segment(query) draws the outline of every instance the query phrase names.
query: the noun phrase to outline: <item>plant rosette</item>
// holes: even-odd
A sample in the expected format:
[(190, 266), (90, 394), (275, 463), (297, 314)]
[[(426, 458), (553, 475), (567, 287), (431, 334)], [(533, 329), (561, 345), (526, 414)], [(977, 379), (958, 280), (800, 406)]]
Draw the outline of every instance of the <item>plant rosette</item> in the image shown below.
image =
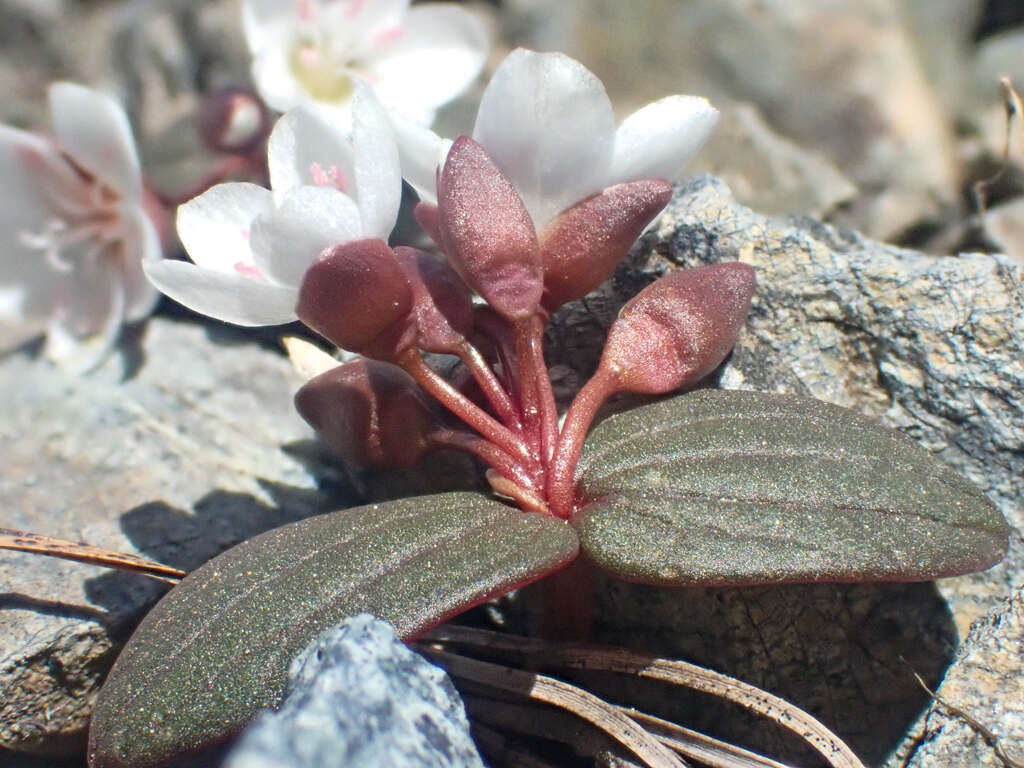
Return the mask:
[[(609, 117), (595, 122), (591, 142), (567, 138), (564, 128), (573, 109), (604, 116), (607, 99), (599, 82), (576, 61), (517, 50), (500, 67), (482, 102), (474, 137), (461, 136), (435, 157), (433, 197), (426, 196), (416, 215), (446, 258), (406, 247), (389, 247), (379, 228), (353, 224), (332, 244), (301, 237), (298, 219), (283, 215), (268, 191), (263, 215), (269, 233), (251, 243), (228, 227), (215, 265), (205, 249), (194, 252), (216, 267), (221, 307), (254, 307), (238, 319), (258, 325), (260, 304), (231, 294), (272, 282), (284, 312), (277, 323), (295, 316), (339, 347), (363, 357), (312, 378), (295, 396), (299, 411), (346, 460), (380, 469), (410, 467), (433, 449), (466, 450), (485, 465), (493, 494), (446, 492), (324, 514), (251, 538), (191, 573), (148, 614), (112, 668), (97, 703), (90, 734), (90, 765), (100, 767), (153, 765), (230, 737), (264, 707), (275, 707), (286, 692), (288, 663), (318, 632), (344, 618), (366, 611), (391, 623), (406, 641), (481, 602), (559, 572), (580, 558), (617, 577), (660, 586), (720, 586), (787, 582), (929, 579), (989, 568), (1003, 557), (1008, 543), (1008, 525), (982, 493), (910, 439), (843, 408), (800, 397), (701, 389), (636, 407), (594, 425), (600, 406), (618, 392), (663, 397), (694, 386), (723, 363), (742, 329), (755, 290), (755, 271), (739, 262), (670, 273), (637, 293), (610, 327), (598, 370), (579, 392), (560, 425), (541, 344), (545, 325), (555, 307), (585, 294), (608, 276), (669, 199), (669, 179), (706, 137), (715, 112), (701, 100), (670, 97), (631, 116), (617, 130)], [(375, 159), (353, 144), (321, 142), (291, 168), (355, 167), (358, 201), (350, 206), (391, 225), (397, 198), (388, 197), (384, 216), (359, 178), (359, 168), (375, 168)], [(191, 281), (177, 286), (177, 295), (201, 309), (218, 309), (201, 280), (206, 268), (183, 264), (174, 268)], [(449, 380), (427, 365), (423, 352), (456, 355), (462, 369)], [(380, 155), (409, 154), (408, 131), (396, 149), (385, 129), (364, 146)], [(206, 206), (206, 221), (250, 224), (252, 211)], [(514, 109), (524, 124), (499, 126), (497, 110)], [(439, 144), (427, 139), (427, 158), (415, 167), (428, 170)], [(253, 263), (265, 273), (263, 280), (230, 266)], [(178, 226), (193, 227), (187, 205)]]

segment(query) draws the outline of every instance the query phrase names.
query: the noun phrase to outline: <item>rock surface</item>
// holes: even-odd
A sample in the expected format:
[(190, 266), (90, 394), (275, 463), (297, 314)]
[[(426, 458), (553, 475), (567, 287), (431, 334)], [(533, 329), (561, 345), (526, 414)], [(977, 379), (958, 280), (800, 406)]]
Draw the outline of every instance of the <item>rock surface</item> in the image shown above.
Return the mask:
[[(955, 663), (949, 668), (938, 694), (946, 704), (960, 710), (992, 733), (1007, 756), (1021, 764), (1024, 759), (1024, 661), (1020, 651), (1024, 644), (1024, 591), (1018, 589), (1000, 609), (975, 623), (958, 654)], [(1004, 768), (1007, 764), (997, 753), (995, 748), (977, 728), (944, 704), (935, 702), (929, 708), (900, 749), (887, 764), (887, 768), (938, 768), (961, 765), (976, 768)]]
[[(29, 353), (14, 353), (0, 362), (0, 398), (18, 407), (5, 409), (0, 425), (0, 455), (4, 456), (0, 495), (5, 501), (1, 526), (27, 530), (144, 556), (187, 570), (247, 537), (292, 520), (328, 510), (344, 501), (319, 490), (309, 467), (286, 450), (311, 436), (293, 410), (290, 397), (299, 384), (286, 359), (237, 331), (153, 317), (124, 351), (89, 378), (68, 378)], [(128, 632), (167, 586), (146, 577), (23, 553), (0, 552), (0, 747), (51, 755), (81, 750), (94, 694)]]
[(405, 768), (484, 768), (471, 738), (463, 705), (446, 673), (408, 649), (396, 636), (391, 626), (363, 613), (320, 635), (292, 662), (288, 695), (278, 712), (263, 714), (246, 729), (223, 768), (349, 768), (353, 766), (401, 766)]

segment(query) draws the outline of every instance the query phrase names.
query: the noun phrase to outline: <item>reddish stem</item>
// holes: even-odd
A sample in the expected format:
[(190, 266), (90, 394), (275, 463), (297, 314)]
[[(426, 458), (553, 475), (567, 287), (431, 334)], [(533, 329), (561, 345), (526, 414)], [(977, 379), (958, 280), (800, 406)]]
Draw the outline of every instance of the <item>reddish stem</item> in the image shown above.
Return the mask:
[(527, 324), (523, 324), (522, 332), (526, 337), (526, 358), (523, 376), (528, 372), (535, 382), (536, 402), (538, 410), (541, 461), (544, 466), (549, 465), (553, 457), (558, 438), (558, 422), (557, 411), (549, 374), (543, 354), (543, 342), (544, 320), (538, 315), (534, 315)]
[(494, 444), (479, 436), (465, 431), (441, 428), (430, 434), (427, 439), (433, 448), (448, 448), (470, 453), (491, 467), (511, 482), (534, 493), (538, 491), (537, 479), (533, 477), (509, 454)]
[(585, 439), (596, 413), (605, 400), (618, 389), (618, 372), (599, 367), (593, 376), (577, 394), (567, 413), (553, 458), (548, 469), (546, 497), (554, 515), (564, 519), (569, 517), (573, 510), (575, 473)]
[(594, 581), (593, 566), (581, 557), (577, 558), (566, 567), (546, 577), (541, 584), (543, 604), (540, 632), (543, 638), (561, 642), (591, 642), (594, 614), (593, 606)]
[(499, 316), (487, 308), (477, 309), (474, 315), (474, 329), (490, 340), (493, 344), (501, 365), (506, 390), (513, 398), (518, 399), (519, 385), (519, 373), (515, 363), (515, 343), (507, 323)]
[(466, 340), (461, 346), (458, 353), (463, 363), (473, 376), (497, 414), (508, 428), (518, 432), (522, 429), (517, 410), (509, 395), (486, 362), (479, 350)]
[(436, 399), (446, 408), (488, 440), (504, 450), (532, 469), (540, 470), (534, 457), (526, 443), (517, 435), (501, 424), (475, 404), (460, 393), (428, 366), (417, 349), (409, 348), (400, 354), (395, 362), (414, 378), (421, 387)]

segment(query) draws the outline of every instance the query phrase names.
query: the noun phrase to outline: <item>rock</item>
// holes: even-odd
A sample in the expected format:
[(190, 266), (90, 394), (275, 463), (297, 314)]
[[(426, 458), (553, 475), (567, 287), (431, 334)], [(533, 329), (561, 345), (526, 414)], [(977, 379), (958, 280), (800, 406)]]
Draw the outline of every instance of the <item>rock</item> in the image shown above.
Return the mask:
[(730, 98), (757, 104), (770, 125), (785, 137), (826, 156), (862, 191), (846, 220), (873, 236), (892, 238), (926, 222), (937, 223), (955, 197), (958, 175), (950, 125), (918, 55), (901, 1), (881, 0), (852, 4), (836, 0), (765, 0), (754, 4), (746, 0), (652, 0), (644, 5), (645, 13), (615, 0), (578, 0), (556, 10), (550, 27), (546, 16), (534, 15), (543, 22), (527, 40), (543, 48), (562, 50), (586, 63), (602, 79), (618, 109), (624, 110), (671, 93), (696, 93), (718, 101)]
[(279, 711), (262, 713), (246, 730), (225, 764), (225, 768), (351, 768), (355, 766), (401, 766), (405, 768), (484, 768), (471, 738), (463, 705), (447, 675), (399, 642), (391, 626), (363, 613), (320, 635), (296, 658), (291, 667), (289, 692)]
[[(962, 711), (993, 733), (1008, 756), (1020, 763), (1024, 758), (1021, 746), (1024, 742), (1024, 669), (1020, 649), (1024, 644), (1024, 591), (1019, 589), (1000, 609), (975, 623), (937, 693), (945, 702)], [(1009, 764), (1001, 760), (984, 736), (961, 715), (936, 702), (930, 706), (901, 747), (887, 764), (887, 768), (941, 768), (958, 765), (986, 768), (1003, 768)]]
[(832, 212), (839, 206), (857, 196), (858, 189), (821, 154), (804, 149), (774, 132), (756, 107), (750, 104), (726, 102), (717, 104), (722, 116), (712, 136), (690, 167), (693, 173), (706, 172), (719, 175), (741, 203), (767, 215), (800, 213), (820, 217)]
[[(341, 505), (348, 499), (317, 490), (316, 473), (329, 484), (334, 470), (317, 465), (315, 455), (300, 461), (289, 446), (301, 449), (312, 435), (293, 409), (290, 396), (300, 383), (283, 356), (253, 343), (255, 336), (221, 326), (203, 326), (156, 317), (135, 332), (122, 353), (88, 378), (70, 378), (25, 351), (0, 359), (0, 398), (18, 407), (4, 409), (0, 422), (0, 450), (5, 466), (0, 481), (4, 512), (0, 526), (28, 530), (145, 556), (187, 571), (230, 546), (261, 531)], [(95, 692), (124, 640), (144, 611), (167, 589), (163, 583), (144, 577), (30, 554), (0, 551), (0, 747), (55, 756), (81, 750)]]

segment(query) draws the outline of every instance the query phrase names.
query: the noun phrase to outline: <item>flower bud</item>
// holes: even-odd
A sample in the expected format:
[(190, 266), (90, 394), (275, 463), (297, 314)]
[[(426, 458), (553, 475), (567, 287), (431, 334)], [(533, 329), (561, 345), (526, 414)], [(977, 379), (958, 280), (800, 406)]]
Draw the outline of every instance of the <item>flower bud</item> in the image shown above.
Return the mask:
[(624, 306), (610, 329), (600, 367), (617, 375), (617, 390), (645, 394), (664, 394), (696, 382), (714, 370), (728, 356), (744, 324), (755, 288), (755, 272), (750, 266), (736, 262), (694, 268), (672, 273), (656, 281), (638, 294)]
[(418, 224), (437, 246), (441, 248), (441, 243), (439, 210), (437, 206), (429, 203), (420, 202), (413, 208), (413, 215)]
[(439, 232), (443, 249), (453, 267), (465, 280), (495, 311), (510, 320), (527, 318), (535, 312), (540, 302), (543, 280), (539, 248), (532, 220), (517, 192), (480, 145), (467, 136), (460, 136), (453, 144), (438, 179)]
[(243, 153), (254, 149), (268, 136), (270, 128), (270, 118), (266, 107), (253, 92), (240, 88), (229, 88), (209, 95), (202, 103), (198, 117), (198, 132), (205, 145), (216, 152), (233, 153)]
[(407, 468), (416, 464), (430, 448), (428, 436), (437, 427), (437, 423), (422, 392), (409, 375), (390, 363), (360, 359), (324, 373), (306, 383), (295, 395), (295, 405), (300, 414), (330, 446), (347, 460), (361, 467), (374, 469)]
[(423, 251), (408, 247), (397, 247), (393, 252), (409, 282), (413, 298), (412, 312), (416, 328), (416, 346), (427, 352), (457, 354), (473, 327), (473, 312), (471, 295), (465, 284), (451, 267)]
[(615, 185), (576, 204), (562, 213), (548, 225), (540, 236), (544, 283), (543, 305), (550, 313), (566, 302), (585, 296), (608, 278), (652, 219), (662, 210), (671, 197), (672, 185), (665, 180), (649, 179)]
[(384, 241), (377, 239), (366, 239), (327, 248), (305, 273), (300, 289), (296, 312), (301, 321), (341, 348), (378, 359), (392, 359), (400, 351), (412, 345), (415, 339), (415, 324), (412, 316), (413, 294), (408, 281), (394, 254)]

